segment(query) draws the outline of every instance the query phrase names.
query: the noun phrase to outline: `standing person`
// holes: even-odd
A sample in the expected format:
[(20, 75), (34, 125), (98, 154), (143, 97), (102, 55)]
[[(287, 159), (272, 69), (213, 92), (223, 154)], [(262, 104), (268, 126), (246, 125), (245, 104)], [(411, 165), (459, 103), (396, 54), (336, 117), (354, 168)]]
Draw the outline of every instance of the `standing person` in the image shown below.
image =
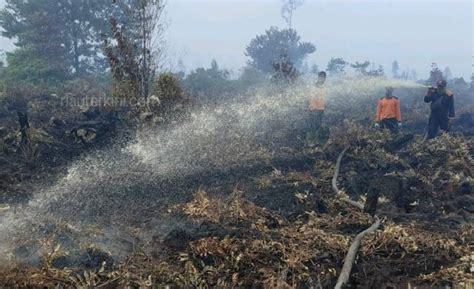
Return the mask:
[(309, 99), (309, 131), (306, 137), (307, 142), (310, 146), (316, 143), (320, 137), (322, 130), (321, 130), (325, 108), (325, 96), (324, 85), (326, 81), (327, 77), (327, 73), (323, 71), (318, 74), (318, 79), (316, 83), (316, 89), (313, 96)]
[(430, 87), (427, 94), (424, 98), (425, 103), (431, 103), (431, 112), (429, 120), (428, 128), (427, 139), (431, 139), (435, 138), (438, 133), (439, 129), (443, 130), (445, 132), (449, 132), (449, 118), (455, 118), (454, 99), (454, 94), (446, 89), (447, 85), (446, 80), (438, 80), (436, 88)]
[(385, 96), (379, 99), (377, 107), (376, 118), (375, 117), (376, 124), (376, 128), (389, 129), (393, 134), (398, 133), (398, 131), (402, 126), (402, 121), (400, 105), (400, 101), (397, 97), (393, 96), (394, 89), (391, 87), (387, 87)]

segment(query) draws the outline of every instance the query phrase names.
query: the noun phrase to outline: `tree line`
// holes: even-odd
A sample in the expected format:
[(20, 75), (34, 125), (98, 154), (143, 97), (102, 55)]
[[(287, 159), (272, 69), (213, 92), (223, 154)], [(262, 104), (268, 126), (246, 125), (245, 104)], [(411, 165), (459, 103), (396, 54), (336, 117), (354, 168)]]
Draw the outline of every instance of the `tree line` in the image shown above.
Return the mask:
[[(118, 73), (113, 61), (122, 61), (126, 57), (135, 58), (135, 62), (140, 63), (142, 71), (143, 78), (153, 70), (152, 63), (152, 54), (156, 52), (151, 42), (159, 31), (160, 16), (164, 7), (162, 1), (154, 0), (124, 0), (118, 1), (96, 0), (37, 0), (33, 1), (23, 0), (7, 0), (5, 6), (0, 12), (0, 26), (2, 30), (2, 36), (12, 39), (16, 48), (11, 52), (6, 53), (5, 61), (8, 65), (2, 68), (2, 76), (13, 81), (22, 81), (34, 83), (52, 83), (64, 81), (79, 77), (105, 75), (112, 67), (113, 73)], [(120, 50), (119, 32), (130, 48), (127, 54)], [(117, 57), (113, 60), (109, 59), (112, 54)]]
[[(161, 0), (123, 0), (119, 1), (101, 0), (6, 0), (6, 5), (0, 12), (0, 25), (3, 36), (14, 40), (16, 49), (6, 53), (5, 63), (0, 70), (0, 77), (4, 82), (18, 84), (24, 83), (36, 85), (44, 84), (51, 85), (79, 78), (91, 78), (108, 83), (113, 83), (114, 91), (123, 96), (145, 99), (151, 94), (163, 56), (163, 50), (160, 43), (165, 25), (162, 15), (165, 3)], [(177, 71), (176, 77), (190, 94), (216, 96), (226, 91), (232, 93), (240, 89), (254, 86), (265, 81), (283, 79), (292, 81), (305, 73), (319, 73), (319, 67), (314, 63), (310, 69), (307, 58), (317, 50), (316, 45), (310, 42), (303, 41), (298, 33), (292, 26), (296, 9), (302, 5), (304, 1), (284, 0), (281, 13), (288, 26), (284, 28), (271, 27), (251, 40), (243, 53), (248, 57), (248, 62), (242, 69), (238, 81), (231, 81), (231, 71), (220, 68), (217, 62), (213, 61), (209, 68), (197, 68), (187, 74), (183, 71)], [(383, 76), (387, 74), (381, 65), (376, 65), (367, 60), (351, 63), (340, 57), (334, 57), (320, 70), (325, 70), (331, 75), (340, 75), (346, 73), (347, 68), (353, 69), (356, 74), (366, 76)], [(398, 61), (392, 63), (392, 77), (416, 80), (416, 71), (407, 69), (401, 72)], [(450, 78), (451, 71), (447, 67), (443, 74)]]

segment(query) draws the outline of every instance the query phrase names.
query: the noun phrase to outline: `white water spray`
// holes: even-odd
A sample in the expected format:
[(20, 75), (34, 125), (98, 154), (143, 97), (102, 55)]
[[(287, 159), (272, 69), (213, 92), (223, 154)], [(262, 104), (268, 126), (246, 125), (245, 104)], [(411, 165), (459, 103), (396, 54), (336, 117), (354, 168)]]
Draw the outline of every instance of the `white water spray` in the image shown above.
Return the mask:
[[(21, 241), (41, 238), (54, 232), (61, 226), (82, 232), (91, 226), (101, 227), (103, 235), (99, 237), (79, 233), (81, 243), (99, 242), (109, 251), (117, 244), (114, 239), (126, 228), (152, 220), (156, 230), (165, 230), (174, 226), (163, 214), (168, 206), (179, 202), (194, 193), (187, 188), (186, 178), (203, 172), (220, 170), (250, 161), (270, 157), (259, 142), (276, 123), (287, 125), (286, 129), (291, 130), (292, 123), (305, 120), (305, 113), (309, 98), (316, 88), (310, 84), (294, 86), (284, 93), (271, 89), (256, 90), (253, 97), (238, 101), (233, 101), (212, 109), (204, 108), (191, 114), (190, 119), (175, 127), (150, 129), (139, 133), (135, 140), (123, 147), (117, 146), (87, 155), (68, 168), (68, 174), (51, 187), (39, 190), (27, 204), (0, 216), (0, 260), (15, 259), (12, 253)], [(343, 79), (328, 83), (327, 88), (328, 113), (335, 113), (339, 110), (346, 110), (358, 103), (371, 103), (366, 99), (377, 99), (386, 86), (401, 87), (411, 89), (423, 87), (418, 84), (396, 80), (363, 78), (365, 79)]]

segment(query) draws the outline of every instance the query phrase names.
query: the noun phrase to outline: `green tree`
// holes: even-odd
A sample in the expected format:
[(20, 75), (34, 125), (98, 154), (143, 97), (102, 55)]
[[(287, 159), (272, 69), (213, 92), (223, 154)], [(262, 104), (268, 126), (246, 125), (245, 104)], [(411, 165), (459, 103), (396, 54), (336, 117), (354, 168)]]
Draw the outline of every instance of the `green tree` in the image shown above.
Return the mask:
[(331, 59), (328, 64), (327, 69), (328, 72), (332, 74), (338, 74), (343, 73), (345, 68), (348, 63), (342, 58), (331, 58)]
[(266, 74), (270, 74), (274, 72), (273, 64), (281, 60), (282, 57), (286, 57), (293, 63), (296, 68), (299, 68), (307, 55), (314, 53), (316, 49), (314, 45), (308, 42), (301, 42), (301, 39), (295, 29), (286, 29), (280, 30), (276, 27), (272, 27), (266, 31), (265, 34), (259, 35), (252, 39), (249, 45), (247, 46), (245, 55), (251, 58), (248, 64), (253, 67)]
[(156, 45), (163, 31), (164, 27), (162, 24), (162, 13), (164, 10), (164, 0), (128, 0), (119, 2), (110, 20), (110, 24), (112, 32), (112, 39), (105, 38), (105, 52), (112, 71), (113, 76), (119, 85), (119, 87), (128, 86), (125, 90), (127, 90), (130, 98), (146, 101), (157, 69), (157, 65), (161, 51), (160, 47)]
[(0, 13), (0, 27), (2, 27), (2, 36), (15, 40), (16, 50), (7, 54), (7, 60), (13, 77), (20, 77), (27, 75), (29, 79), (34, 80), (54, 79), (61, 80), (76, 76), (97, 72), (106, 68), (100, 64), (101, 58), (101, 36), (108, 27), (108, 16), (112, 10), (110, 3), (104, 0), (93, 1), (85, 0), (37, 0), (33, 1), (21, 0), (7, 0), (5, 7)]

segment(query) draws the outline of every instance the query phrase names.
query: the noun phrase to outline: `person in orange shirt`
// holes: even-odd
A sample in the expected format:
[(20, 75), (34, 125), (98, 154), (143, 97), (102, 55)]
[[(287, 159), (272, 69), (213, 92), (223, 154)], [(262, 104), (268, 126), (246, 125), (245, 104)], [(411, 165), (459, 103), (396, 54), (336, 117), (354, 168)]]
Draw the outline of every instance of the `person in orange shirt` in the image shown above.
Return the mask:
[(389, 129), (393, 133), (398, 133), (398, 131), (402, 126), (402, 120), (400, 106), (400, 101), (397, 97), (393, 96), (394, 89), (391, 87), (386, 87), (386, 95), (378, 100), (377, 110), (375, 119), (376, 123), (375, 128)]
[(325, 95), (324, 86), (327, 77), (326, 72), (323, 71), (318, 74), (318, 79), (316, 83), (316, 87), (315, 94), (309, 100), (309, 130), (306, 136), (307, 143), (311, 146), (315, 145), (319, 140), (323, 131), (322, 128), (323, 117), (325, 109)]
[(312, 96), (312, 97), (309, 102), (309, 109), (311, 112), (315, 112), (319, 114), (323, 114), (325, 109), (325, 101), (324, 97), (325, 97), (323, 87), (327, 77), (326, 72), (323, 71), (318, 74), (318, 79), (316, 83), (317, 91), (316, 95)]

